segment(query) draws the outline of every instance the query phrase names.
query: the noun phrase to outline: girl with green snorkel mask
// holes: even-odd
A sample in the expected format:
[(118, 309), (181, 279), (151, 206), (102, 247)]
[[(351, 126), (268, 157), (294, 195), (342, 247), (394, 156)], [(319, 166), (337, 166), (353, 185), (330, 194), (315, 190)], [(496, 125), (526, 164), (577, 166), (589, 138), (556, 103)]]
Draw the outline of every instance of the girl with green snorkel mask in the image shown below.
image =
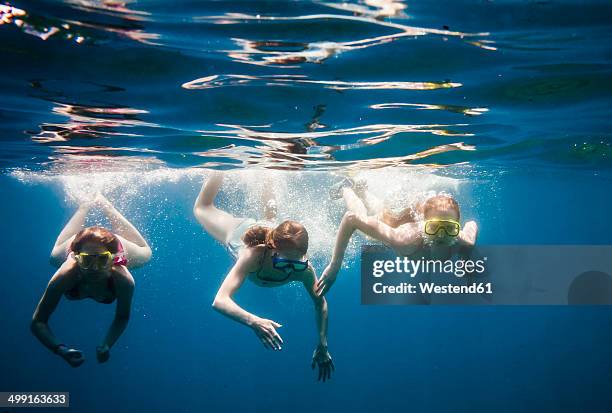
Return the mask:
[(368, 192), (366, 184), (360, 182), (356, 183), (346, 178), (349, 185), (334, 189), (334, 193), (340, 195), (345, 201), (348, 210), (344, 215), (336, 239), (331, 261), (324, 271), (316, 286), (316, 292), (320, 295), (326, 294), (334, 283), (340, 269), (348, 243), (356, 229), (369, 237), (382, 242), (394, 250), (397, 255), (419, 258), (423, 257), (448, 258), (456, 254), (462, 255), (473, 247), (477, 238), (478, 226), (473, 220), (461, 225), (459, 205), (451, 196), (444, 194), (436, 195), (413, 207), (409, 207), (397, 214), (383, 207), (382, 202)]

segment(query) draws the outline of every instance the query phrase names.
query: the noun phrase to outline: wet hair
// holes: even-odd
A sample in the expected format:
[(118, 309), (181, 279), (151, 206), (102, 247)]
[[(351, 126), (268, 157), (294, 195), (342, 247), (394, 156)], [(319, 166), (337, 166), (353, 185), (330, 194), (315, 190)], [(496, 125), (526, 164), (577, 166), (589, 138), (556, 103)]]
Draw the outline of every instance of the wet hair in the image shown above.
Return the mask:
[(259, 245), (265, 244), (269, 233), (273, 230), (267, 227), (261, 226), (252, 226), (243, 234), (242, 239), (243, 243), (249, 247), (253, 247)]
[(304, 226), (294, 221), (286, 220), (273, 229), (262, 226), (254, 226), (248, 229), (243, 236), (242, 240), (247, 246), (251, 247), (264, 244), (271, 248), (275, 248), (280, 250), (293, 249), (301, 253), (306, 254), (308, 247), (308, 234)]
[(71, 251), (78, 253), (80, 252), (83, 245), (89, 242), (94, 242), (99, 243), (108, 249), (113, 254), (118, 252), (119, 248), (119, 242), (116, 236), (108, 230), (102, 227), (95, 226), (86, 228), (77, 233), (70, 247)]
[(427, 217), (430, 212), (437, 211), (448, 211), (453, 212), (458, 220), (460, 219), (460, 213), (459, 206), (455, 199), (448, 195), (436, 195), (426, 200), (422, 206), (423, 216)]

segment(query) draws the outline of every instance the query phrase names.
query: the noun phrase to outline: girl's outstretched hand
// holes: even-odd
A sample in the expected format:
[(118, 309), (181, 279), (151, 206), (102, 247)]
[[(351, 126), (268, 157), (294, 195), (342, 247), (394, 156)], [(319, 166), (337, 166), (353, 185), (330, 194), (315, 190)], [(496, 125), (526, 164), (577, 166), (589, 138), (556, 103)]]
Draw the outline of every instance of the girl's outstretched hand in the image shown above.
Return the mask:
[(327, 293), (334, 283), (337, 277), (339, 269), (331, 264), (329, 264), (322, 273), (321, 278), (317, 282), (315, 286), (315, 292), (318, 296), (322, 296)]
[(281, 344), (282, 346), (283, 341), (280, 335), (277, 333), (276, 328), (282, 327), (282, 325), (271, 320), (259, 318), (257, 318), (251, 325), (255, 333), (267, 349), (280, 350), (282, 349)]
[(79, 350), (66, 347), (68, 346), (60, 345), (56, 352), (62, 358), (69, 364), (73, 367), (78, 367), (84, 363), (85, 359), (82, 352)]
[(325, 381), (331, 379), (331, 374), (335, 369), (332, 358), (325, 345), (319, 344), (314, 351), (311, 366), (313, 370), (317, 364), (319, 368), (319, 372), (318, 381)]

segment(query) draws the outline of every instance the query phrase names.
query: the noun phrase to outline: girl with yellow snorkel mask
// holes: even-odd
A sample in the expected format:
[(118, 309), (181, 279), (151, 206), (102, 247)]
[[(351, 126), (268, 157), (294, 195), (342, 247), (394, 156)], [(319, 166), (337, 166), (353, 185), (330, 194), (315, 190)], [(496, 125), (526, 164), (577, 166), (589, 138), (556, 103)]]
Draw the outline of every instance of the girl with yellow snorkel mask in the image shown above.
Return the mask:
[(326, 294), (334, 283), (341, 266), (348, 243), (353, 233), (357, 230), (374, 239), (382, 242), (394, 250), (397, 255), (418, 258), (425, 257), (441, 259), (449, 258), (456, 254), (463, 254), (474, 246), (479, 228), (474, 221), (468, 221), (462, 227), (460, 221), (460, 212), (458, 203), (449, 195), (436, 195), (413, 207), (409, 207), (397, 214), (382, 206), (382, 202), (369, 192), (364, 182), (355, 182), (349, 178), (331, 190), (332, 198), (343, 198), (348, 210), (344, 215), (339, 228), (331, 260), (317, 283), (316, 292), (320, 295)]
[[(110, 349), (125, 330), (129, 319), (134, 285), (134, 280), (129, 269), (147, 263), (151, 256), (151, 249), (137, 229), (102, 195), (98, 194), (93, 201), (82, 204), (59, 235), (51, 254), (51, 261), (59, 268), (49, 282), (32, 318), (31, 327), (32, 332), (42, 344), (73, 367), (78, 367), (86, 360), (80, 350), (69, 347), (58, 340), (49, 327), (48, 321), (63, 297), (69, 300), (79, 300), (90, 298), (100, 303), (107, 304), (117, 303), (113, 321), (105, 337), (97, 348), (97, 361), (103, 363), (110, 359)], [(93, 207), (98, 207), (111, 223), (111, 230), (101, 227), (84, 227), (85, 219)]]

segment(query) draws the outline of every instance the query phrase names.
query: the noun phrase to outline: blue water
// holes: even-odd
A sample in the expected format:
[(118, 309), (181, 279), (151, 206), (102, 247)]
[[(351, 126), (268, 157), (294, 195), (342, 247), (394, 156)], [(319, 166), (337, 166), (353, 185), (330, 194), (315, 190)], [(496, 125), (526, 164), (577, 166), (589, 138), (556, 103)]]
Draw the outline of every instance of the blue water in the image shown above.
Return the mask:
[[(298, 285), (266, 290), (245, 282), (236, 299), (247, 310), (284, 324), (280, 331), (286, 344), (281, 353), (265, 351), (252, 332), (214, 312), (209, 304), (232, 262), (226, 251), (200, 228), (190, 210), (208, 168), (232, 169), (218, 202), (241, 217), (256, 214), (264, 175), (275, 179), (280, 215), (304, 222), (312, 237), (311, 257), (320, 272), (326, 263), (343, 209), (326, 195), (335, 173), (359, 172), (381, 196), (444, 190), (456, 195), (464, 217), (479, 222), (481, 244), (612, 244), (612, 225), (607, 218), (611, 199), (610, 78), (612, 6), (608, 2), (480, 1), (397, 3), (378, 9), (363, 2), (163, 2), (153, 0), (127, 3), (92, 1), (25, 1), (11, 4), (26, 13), (0, 26), (0, 188), (4, 235), (0, 244), (2, 257), (0, 391), (70, 391), (73, 412), (176, 411), (434, 411), (610, 411), (612, 313), (605, 307), (373, 307), (360, 305), (358, 248), (363, 238), (351, 246), (346, 266), (328, 297), (330, 309), (329, 347), (337, 369), (330, 382), (318, 383), (309, 363), (316, 340), (311, 300)], [(50, 323), (59, 338), (85, 351), (86, 363), (75, 370), (43, 348), (29, 332), (30, 317), (53, 271), (47, 259), (55, 238), (80, 201), (100, 189), (142, 232), (154, 251), (150, 264), (133, 272), (137, 284), (130, 326), (112, 350), (110, 363), (98, 365), (94, 350), (111, 321), (114, 308), (89, 301), (61, 302)]]

